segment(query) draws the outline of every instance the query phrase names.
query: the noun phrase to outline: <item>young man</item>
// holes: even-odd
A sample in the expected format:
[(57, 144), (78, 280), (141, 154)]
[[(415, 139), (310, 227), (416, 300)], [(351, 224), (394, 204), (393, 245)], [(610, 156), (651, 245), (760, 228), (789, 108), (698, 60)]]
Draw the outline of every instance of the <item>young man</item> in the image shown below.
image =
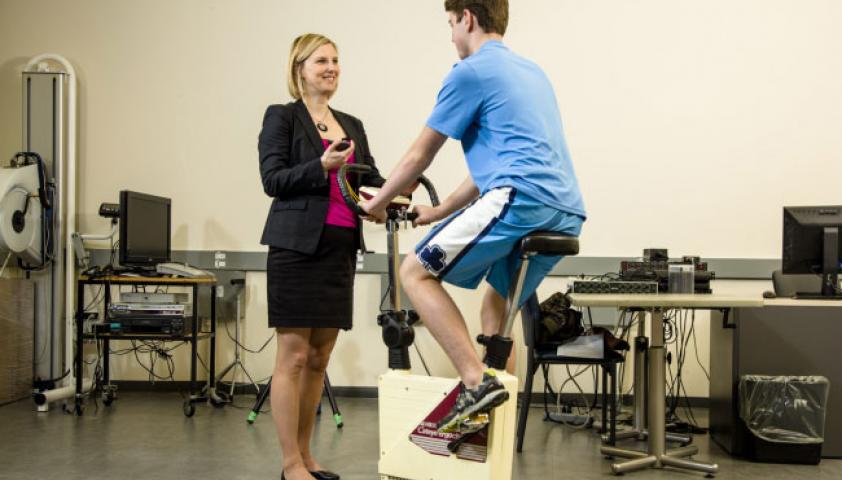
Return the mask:
[[(423, 225), (442, 220), (416, 247), (416, 256), (407, 256), (399, 272), (406, 292), (425, 324), (456, 367), (462, 382), (455, 408), (438, 427), (444, 432), (471, 430), (473, 414), (487, 412), (507, 400), (508, 394), (492, 370), (486, 370), (472, 343), (464, 320), (440, 281), (475, 289), (484, 277), (493, 288), (486, 290), (481, 315), (484, 335), (497, 334), (504, 319), (509, 283), (520, 262), (516, 250), (519, 240), (533, 231), (552, 231), (578, 236), (586, 215), (564, 138), (559, 111), (551, 84), (539, 66), (511, 52), (501, 41), (508, 22), (508, 0), (445, 0), (453, 42), (461, 60), (446, 77), (426, 126), (392, 173), (377, 196), (360, 206), (373, 218), (383, 220), (388, 202), (412, 183), (428, 167), (448, 136), (461, 141), (470, 175), (439, 207), (415, 206), (418, 217), (414, 225)], [(530, 296), (560, 257), (537, 257), (531, 261), (520, 303)]]

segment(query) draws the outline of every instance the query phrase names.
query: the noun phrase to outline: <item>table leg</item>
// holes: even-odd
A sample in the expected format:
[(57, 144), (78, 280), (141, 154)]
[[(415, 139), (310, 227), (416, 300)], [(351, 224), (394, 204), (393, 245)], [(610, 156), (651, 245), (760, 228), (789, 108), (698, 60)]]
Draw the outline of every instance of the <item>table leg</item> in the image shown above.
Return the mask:
[(103, 359), (103, 383), (107, 390), (110, 386), (110, 354), (109, 356), (110, 348), (110, 340), (107, 338), (103, 338), (103, 349), (102, 353)]
[[(633, 416), (631, 429), (616, 433), (616, 440), (628, 439), (632, 439), (642, 440), (646, 439), (646, 376), (648, 341), (645, 335), (645, 311), (637, 312), (638, 316), (637, 334), (634, 340), (634, 355), (633, 390), (634, 394), (633, 401)], [(608, 440), (604, 436), (603, 441)]]
[(77, 284), (77, 291), (76, 328), (76, 332), (75, 343), (76, 349), (74, 357), (75, 359), (75, 389), (74, 406), (76, 415), (82, 415), (82, 401), (83, 359), (83, 336), (84, 314), (84, 284)]
[(712, 475), (718, 471), (718, 466), (714, 464), (706, 464), (687, 460), (677, 457), (685, 455), (692, 455), (692, 447), (685, 447), (668, 453), (666, 449), (665, 414), (665, 383), (666, 379), (665, 370), (665, 350), (663, 320), (663, 311), (655, 308), (652, 312), (652, 322), (651, 343), (649, 349), (648, 367), (649, 381), (647, 395), (650, 400), (648, 404), (648, 456), (611, 465), (612, 471), (617, 474), (621, 474), (650, 467), (661, 468), (669, 466), (700, 471)]
[[(216, 295), (217, 289), (216, 285), (212, 285), (211, 288), (210, 311), (211, 333), (209, 349), (210, 349), (209, 358), (208, 392), (212, 392), (215, 387), (215, 361), (216, 329)], [(234, 379), (232, 379), (232, 386), (234, 383)]]
[(191, 347), (191, 364), (189, 388), (189, 398), (191, 402), (196, 399), (196, 387), (195, 387), (197, 375), (197, 363), (198, 353), (197, 348), (198, 338), (198, 309), (197, 300), (198, 288), (195, 284), (193, 287), (193, 307), (191, 327), (191, 337), (190, 341)]

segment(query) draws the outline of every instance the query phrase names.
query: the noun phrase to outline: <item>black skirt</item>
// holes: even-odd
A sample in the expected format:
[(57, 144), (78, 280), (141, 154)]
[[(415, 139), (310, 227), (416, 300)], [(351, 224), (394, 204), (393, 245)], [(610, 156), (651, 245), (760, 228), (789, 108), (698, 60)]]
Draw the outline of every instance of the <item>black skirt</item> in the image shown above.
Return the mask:
[(312, 255), (270, 246), (267, 262), (267, 290), (269, 326), (273, 328), (283, 327), (294, 328), (330, 328), (351, 329), (353, 309), (353, 286), (356, 264), (356, 229), (325, 225), (316, 252)]

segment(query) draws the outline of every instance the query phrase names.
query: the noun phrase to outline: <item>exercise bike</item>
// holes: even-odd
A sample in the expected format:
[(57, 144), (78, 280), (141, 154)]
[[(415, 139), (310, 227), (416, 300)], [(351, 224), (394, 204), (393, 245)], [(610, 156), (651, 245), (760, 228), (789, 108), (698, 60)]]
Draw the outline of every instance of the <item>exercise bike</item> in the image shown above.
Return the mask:
[[(381, 480), (450, 480), (460, 478), (476, 480), (506, 480), (511, 478), (514, 448), (518, 381), (515, 377), (505, 372), (505, 365), (512, 349), (511, 330), (519, 308), (513, 300), (520, 298), (530, 257), (537, 254), (560, 255), (575, 255), (578, 251), (578, 238), (543, 232), (531, 234), (521, 241), (522, 262), (508, 296), (506, 320), (500, 332), (492, 337), (479, 336), (478, 341), (486, 347), (485, 364), (497, 370), (497, 375), (509, 394), (509, 400), (491, 412), (486, 427), (471, 433), (439, 433), (435, 424), (450, 410), (458, 393), (458, 379), (410, 374), (409, 348), (414, 340), (413, 324), (420, 320), (415, 312), (401, 309), (400, 298), (398, 232), (400, 225), (413, 220), (417, 215), (408, 210), (408, 202), (392, 203), (386, 210), (387, 252), (390, 305), (378, 317), (384, 343), (388, 348), (388, 371), (378, 378), (380, 458), (377, 470)], [(362, 217), (368, 215), (358, 205), (360, 198), (347, 180), (348, 172), (367, 173), (371, 167), (351, 164), (341, 167), (338, 173), (339, 186), (346, 203), (351, 210)], [(418, 180), (426, 189), (433, 205), (438, 205), (438, 198), (432, 183), (423, 176)]]

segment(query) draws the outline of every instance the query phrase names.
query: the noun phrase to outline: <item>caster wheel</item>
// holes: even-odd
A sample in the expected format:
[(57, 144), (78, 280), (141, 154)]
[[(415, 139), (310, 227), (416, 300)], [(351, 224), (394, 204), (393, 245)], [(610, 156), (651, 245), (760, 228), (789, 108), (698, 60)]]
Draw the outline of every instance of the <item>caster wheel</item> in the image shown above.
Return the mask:
[(108, 407), (110, 407), (113, 402), (113, 398), (109, 397), (111, 396), (107, 396), (103, 398), (103, 404)]
[(183, 408), (184, 414), (187, 417), (192, 417), (195, 413), (195, 407), (189, 400), (184, 402)]

